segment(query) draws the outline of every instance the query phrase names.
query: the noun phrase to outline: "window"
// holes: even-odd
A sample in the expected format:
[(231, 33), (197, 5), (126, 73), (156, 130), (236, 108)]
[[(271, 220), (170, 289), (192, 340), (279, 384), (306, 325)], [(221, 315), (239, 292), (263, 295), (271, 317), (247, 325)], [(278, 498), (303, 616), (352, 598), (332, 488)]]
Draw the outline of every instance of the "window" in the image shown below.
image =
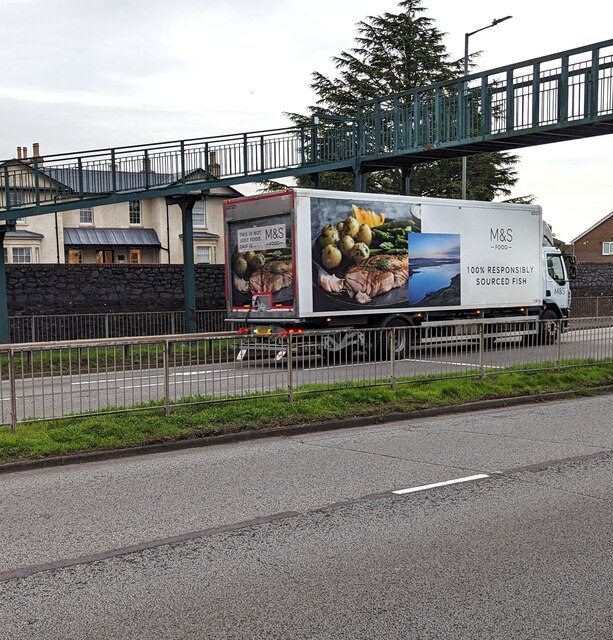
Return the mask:
[(196, 248), (196, 258), (195, 262), (202, 264), (210, 264), (212, 261), (212, 247), (208, 246), (198, 245)]
[(202, 199), (195, 202), (192, 213), (193, 227), (206, 227), (206, 215), (204, 199), (203, 201)]
[(15, 263), (31, 263), (31, 247), (15, 247), (12, 249), (13, 261)]
[(80, 224), (93, 224), (93, 208), (90, 207), (80, 208)]
[(141, 250), (139, 249), (132, 249), (128, 250), (128, 262), (131, 264), (140, 264), (141, 262)]
[(96, 253), (96, 260), (97, 264), (112, 264), (114, 261), (114, 252), (111, 250), (98, 250)]
[(140, 201), (129, 201), (129, 223), (132, 225), (141, 225), (141, 205)]
[(613, 255), (613, 242), (603, 242), (602, 247), (602, 254), (605, 255)]
[(81, 250), (77, 249), (69, 249), (67, 256), (67, 262), (70, 264), (82, 264), (82, 254)]
[(559, 284), (562, 285), (566, 283), (565, 271), (562, 258), (560, 255), (554, 255), (550, 254), (547, 256), (547, 260), (548, 272), (549, 276)]

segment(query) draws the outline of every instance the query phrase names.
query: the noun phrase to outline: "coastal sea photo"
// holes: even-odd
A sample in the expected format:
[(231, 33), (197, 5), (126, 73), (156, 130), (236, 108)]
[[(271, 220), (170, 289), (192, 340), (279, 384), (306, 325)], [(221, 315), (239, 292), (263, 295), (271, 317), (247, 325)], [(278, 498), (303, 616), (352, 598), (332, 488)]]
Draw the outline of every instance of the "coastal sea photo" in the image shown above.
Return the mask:
[(420, 306), (431, 307), (453, 305), (459, 305), (461, 301), (460, 270), (460, 234), (424, 233), (408, 233), (409, 257), (409, 269), (408, 292), (410, 306)]

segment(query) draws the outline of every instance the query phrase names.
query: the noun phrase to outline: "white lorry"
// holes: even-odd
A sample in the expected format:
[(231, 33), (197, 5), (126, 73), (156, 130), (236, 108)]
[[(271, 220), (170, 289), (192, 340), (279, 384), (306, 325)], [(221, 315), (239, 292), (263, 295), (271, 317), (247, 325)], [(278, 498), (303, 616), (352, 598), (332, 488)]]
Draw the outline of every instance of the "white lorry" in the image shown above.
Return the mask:
[[(465, 319), (501, 319), (501, 324), (489, 320), (490, 340), (496, 339), (504, 322), (518, 320), (525, 333), (544, 343), (555, 340), (562, 320), (569, 317), (570, 295), (568, 268), (541, 216), (540, 206), (316, 190), (292, 189), (282, 192), (232, 200), (225, 203), (226, 292), (228, 320), (246, 325), (245, 333), (271, 336), (308, 329), (371, 327), (429, 326), (442, 321)], [(352, 348), (346, 341), (355, 339), (356, 332), (339, 333), (339, 344), (326, 343), (329, 350)]]

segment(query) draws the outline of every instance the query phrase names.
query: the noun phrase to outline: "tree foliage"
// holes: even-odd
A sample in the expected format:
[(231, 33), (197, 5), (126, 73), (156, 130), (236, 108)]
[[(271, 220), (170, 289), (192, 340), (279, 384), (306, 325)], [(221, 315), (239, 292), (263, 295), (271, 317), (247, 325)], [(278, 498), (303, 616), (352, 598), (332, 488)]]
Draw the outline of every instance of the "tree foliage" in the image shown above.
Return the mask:
[[(444, 34), (435, 27), (432, 19), (427, 17), (421, 0), (404, 0), (399, 3), (399, 12), (369, 17), (358, 23), (354, 47), (332, 58), (338, 73), (332, 78), (318, 72), (313, 72), (311, 86), (317, 97), (316, 103), (308, 108), (309, 115), (287, 114), (297, 124), (305, 124), (314, 113), (354, 116), (356, 109), (356, 103), (462, 76), (463, 59), (450, 60), (443, 41)], [(472, 199), (491, 200), (496, 197), (509, 196), (517, 178), (515, 167), (519, 157), (506, 153), (489, 153), (470, 157), (467, 164), (467, 196)], [(413, 166), (410, 179), (410, 193), (417, 195), (460, 198), (461, 193), (461, 158), (417, 164)], [(368, 190), (372, 192), (401, 193), (402, 181), (400, 168), (368, 174)], [(320, 175), (319, 187), (339, 190), (353, 190), (353, 174), (328, 172)], [(308, 176), (298, 177), (298, 185), (305, 186), (311, 183)]]

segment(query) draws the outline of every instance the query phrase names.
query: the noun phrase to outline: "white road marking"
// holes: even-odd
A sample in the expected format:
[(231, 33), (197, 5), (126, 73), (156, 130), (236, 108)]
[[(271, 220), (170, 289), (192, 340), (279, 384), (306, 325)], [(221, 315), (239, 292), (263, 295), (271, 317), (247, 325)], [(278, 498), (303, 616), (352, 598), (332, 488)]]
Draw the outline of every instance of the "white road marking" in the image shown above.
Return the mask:
[[(127, 376), (124, 378), (104, 378), (97, 380), (89, 380), (74, 382), (71, 383), (72, 386), (81, 386), (102, 385), (115, 382), (120, 383), (124, 382), (131, 377)], [(212, 374), (229, 372), (230, 371), (236, 371), (233, 369), (229, 369), (225, 370), (213, 370), (175, 373), (171, 373), (169, 377), (190, 376), (207, 376)], [(225, 376), (222, 380), (244, 377), (251, 374), (252, 372), (245, 370), (241, 375), (229, 376)], [(158, 375), (149, 376), (149, 379), (155, 380), (157, 378), (161, 378), (163, 374), (156, 374)], [(151, 386), (158, 386), (163, 383), (151, 383)], [(136, 385), (140, 387), (144, 385)], [(130, 387), (122, 387), (126, 389)], [(135, 377), (130, 378), (134, 379)]]
[(490, 477), (488, 474), (479, 474), (470, 476), (421, 486), (410, 488), (393, 491), (394, 494), (400, 495), (422, 491), (438, 487), (482, 479)]
[[(437, 361), (416, 359), (415, 359), (409, 359), (405, 360), (401, 360), (397, 361), (398, 365), (403, 362), (410, 362), (418, 364), (426, 363), (427, 364), (442, 364), (447, 365), (469, 367), (478, 368), (482, 365), (478, 364), (463, 362)], [(483, 365), (487, 369), (500, 369), (504, 366), (490, 365)]]

